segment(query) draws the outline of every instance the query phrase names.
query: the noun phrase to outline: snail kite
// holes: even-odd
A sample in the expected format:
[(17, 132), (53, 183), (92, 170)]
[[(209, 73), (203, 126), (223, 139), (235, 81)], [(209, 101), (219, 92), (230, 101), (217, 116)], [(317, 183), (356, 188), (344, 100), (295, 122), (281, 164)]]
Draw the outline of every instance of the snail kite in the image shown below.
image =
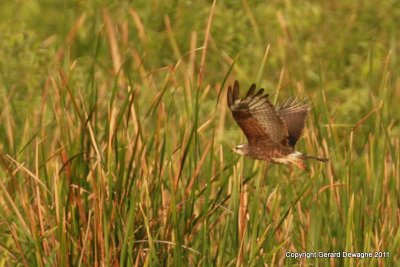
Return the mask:
[(329, 159), (311, 156), (295, 150), (295, 145), (302, 133), (305, 123), (306, 117), (310, 108), (309, 104), (295, 99), (290, 99), (280, 105), (275, 106), (268, 100), (268, 94), (263, 94), (265, 89), (259, 89), (256, 93), (256, 85), (252, 84), (243, 100), (239, 96), (239, 83), (235, 80), (233, 88), (229, 85), (227, 95), (227, 101), (234, 118), (244, 133), (249, 143), (238, 145), (232, 149), (235, 153), (256, 159), (274, 163), (287, 164), (293, 164), (302, 169), (306, 168), (304, 160), (311, 159), (327, 162)]

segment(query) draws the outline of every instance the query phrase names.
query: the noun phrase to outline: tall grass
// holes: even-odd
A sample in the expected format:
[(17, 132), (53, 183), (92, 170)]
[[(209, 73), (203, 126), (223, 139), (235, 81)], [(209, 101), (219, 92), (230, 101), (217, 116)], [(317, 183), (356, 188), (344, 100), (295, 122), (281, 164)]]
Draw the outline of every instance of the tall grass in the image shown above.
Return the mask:
[[(378, 8), (372, 1), (355, 3), (344, 1), (329, 3), (280, 1), (227, 3), (222, 1), (211, 3), (198, 2), (168, 3), (160, 1), (106, 4), (101, 1), (83, 2), (31, 1), (20, 7), (11, 2), (0, 4), (2, 43), (0, 47), (0, 100), (0, 266), (279, 266), (286, 265), (349, 266), (397, 266), (400, 261), (400, 187), (399, 183), (400, 161), (399, 93), (398, 40), (397, 33), (400, 7), (386, 0)], [(236, 77), (244, 88), (254, 81), (267, 88), (274, 102), (296, 94), (312, 99), (313, 107), (297, 150), (330, 158), (329, 163), (309, 162), (308, 172), (240, 157), (230, 152), (231, 147), (245, 140), (226, 107), (226, 88)], [(287, 258), (285, 252), (388, 252), (384, 258)]]

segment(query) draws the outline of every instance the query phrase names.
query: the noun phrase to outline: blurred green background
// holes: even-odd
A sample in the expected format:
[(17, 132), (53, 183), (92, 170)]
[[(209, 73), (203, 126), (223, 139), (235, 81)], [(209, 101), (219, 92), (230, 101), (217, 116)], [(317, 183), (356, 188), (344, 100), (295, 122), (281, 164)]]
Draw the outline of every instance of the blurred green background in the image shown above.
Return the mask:
[[(0, 266), (65, 266), (69, 265), (174, 266), (261, 266), (312, 264), (319, 266), (395, 266), (400, 264), (400, 212), (400, 147), (400, 83), (398, 55), (399, 51), (400, 1), (245, 1), (205, 1), (26, 1), (0, 1)], [(242, 92), (253, 82), (267, 89), (275, 102), (296, 94), (311, 99), (313, 106), (299, 150), (331, 158), (328, 165), (310, 162), (310, 172), (240, 158), (231, 153), (229, 148), (245, 140), (227, 109), (225, 99), (226, 87), (236, 79), (241, 82)], [(291, 259), (285, 257), (285, 251), (365, 252), (384, 251), (388, 257), (361, 259)]]

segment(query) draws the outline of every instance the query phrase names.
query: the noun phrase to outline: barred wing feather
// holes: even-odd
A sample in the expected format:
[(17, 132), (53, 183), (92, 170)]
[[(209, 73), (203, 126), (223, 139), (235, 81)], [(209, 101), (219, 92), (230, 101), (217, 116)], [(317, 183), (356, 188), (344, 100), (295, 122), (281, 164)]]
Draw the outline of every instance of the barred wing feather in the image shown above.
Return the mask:
[(290, 99), (283, 104), (276, 107), (277, 114), (282, 118), (288, 130), (289, 138), (288, 138), (290, 146), (294, 147), (300, 137), (305, 126), (305, 120), (307, 116), (310, 109), (310, 105), (299, 100), (295, 98), (296, 99)]
[(243, 99), (239, 99), (239, 85), (237, 81), (235, 81), (233, 88), (229, 87), (227, 95), (228, 105), (236, 121), (246, 136), (249, 142), (249, 144), (254, 145), (260, 142), (265, 143), (268, 139), (272, 143), (286, 145), (288, 144), (288, 130), (282, 118), (277, 113), (274, 106), (270, 102), (267, 95), (263, 95), (264, 90), (262, 89), (255, 93), (256, 86), (253, 84)]

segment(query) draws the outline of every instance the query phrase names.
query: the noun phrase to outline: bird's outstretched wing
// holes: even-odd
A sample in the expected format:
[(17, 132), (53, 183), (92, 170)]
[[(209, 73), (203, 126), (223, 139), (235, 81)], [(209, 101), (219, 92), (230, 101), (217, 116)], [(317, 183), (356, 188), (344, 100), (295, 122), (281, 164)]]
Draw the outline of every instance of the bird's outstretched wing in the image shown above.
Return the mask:
[(288, 130), (282, 118), (277, 113), (274, 106), (270, 102), (268, 98), (268, 94), (263, 95), (264, 89), (259, 89), (257, 93), (255, 93), (256, 89), (256, 85), (254, 83), (250, 88), (246, 95), (242, 100), (239, 96), (239, 86), (238, 81), (235, 81), (233, 88), (229, 85), (227, 95), (228, 105), (232, 113), (234, 118), (244, 133), (248, 140), (249, 144), (256, 145), (262, 142), (264, 144), (269, 141), (272, 143), (279, 144), (286, 146), (288, 145)]
[(306, 102), (300, 101), (295, 98), (293, 99), (288, 99), (285, 103), (276, 106), (276, 111), (278, 115), (282, 118), (288, 130), (289, 137), (288, 140), (290, 146), (294, 147), (301, 135), (305, 125), (305, 120), (308, 113), (310, 109), (310, 105)]

